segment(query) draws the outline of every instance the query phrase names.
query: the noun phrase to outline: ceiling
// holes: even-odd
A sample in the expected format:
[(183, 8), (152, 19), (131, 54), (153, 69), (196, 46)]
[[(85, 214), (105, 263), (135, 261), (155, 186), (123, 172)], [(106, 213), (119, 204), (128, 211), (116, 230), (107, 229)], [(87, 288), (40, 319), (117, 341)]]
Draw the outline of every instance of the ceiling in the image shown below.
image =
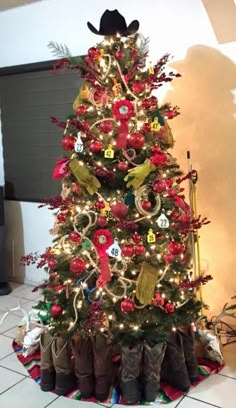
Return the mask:
[(9, 10), (7, 9), (15, 8), (32, 3), (38, 2), (43, 0), (0, 0), (0, 11)]

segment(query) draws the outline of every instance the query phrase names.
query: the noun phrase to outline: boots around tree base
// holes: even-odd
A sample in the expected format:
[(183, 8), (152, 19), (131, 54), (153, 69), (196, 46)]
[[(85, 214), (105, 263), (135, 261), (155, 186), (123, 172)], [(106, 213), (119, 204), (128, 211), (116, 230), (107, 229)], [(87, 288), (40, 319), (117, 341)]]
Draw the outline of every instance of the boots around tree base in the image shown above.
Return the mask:
[(112, 385), (113, 375), (112, 350), (112, 344), (108, 340), (103, 334), (96, 334), (92, 340), (93, 356), (93, 360), (95, 380), (95, 396), (98, 401), (104, 401), (108, 396)]
[(132, 404), (137, 403), (140, 399), (140, 385), (139, 380), (140, 374), (140, 370), (142, 358), (142, 352), (143, 348), (142, 344), (138, 344), (132, 348), (123, 346), (121, 350), (121, 382), (120, 386), (122, 394), (126, 402)]
[(167, 344), (164, 358), (162, 363), (161, 370), (161, 380), (168, 383), (175, 388), (181, 391), (185, 392), (189, 389), (191, 385), (185, 361), (183, 346), (183, 342), (182, 337), (178, 331), (172, 333), (167, 340)]
[(94, 395), (95, 381), (94, 377), (93, 358), (93, 354), (92, 345), (90, 337), (82, 337), (77, 335), (72, 338), (71, 344), (72, 342), (72, 350), (74, 357), (74, 365), (75, 373), (77, 380), (77, 384), (79, 389), (81, 393), (82, 398), (89, 398)]
[(54, 389), (55, 387), (55, 370), (53, 365), (52, 352), (51, 348), (53, 340), (53, 337), (46, 331), (41, 334), (40, 339), (41, 364), (41, 374), (40, 372), (41, 379), (40, 386), (42, 391), (50, 391)]
[(192, 384), (193, 383), (196, 382), (199, 376), (199, 373), (197, 360), (195, 352), (194, 343), (194, 333), (191, 325), (190, 324), (187, 328), (179, 330), (183, 343), (183, 349), (185, 358), (185, 362), (190, 380)]
[(59, 336), (53, 341), (52, 346), (52, 352), (53, 362), (56, 373), (56, 377), (55, 390), (57, 395), (65, 395), (70, 392), (74, 389), (76, 385), (76, 381), (73, 370), (71, 354), (69, 349), (68, 344), (63, 338)]
[(142, 387), (142, 395), (144, 399), (148, 402), (154, 402), (157, 396), (160, 386), (160, 377), (161, 367), (165, 352), (166, 347), (166, 343), (161, 342), (150, 347), (148, 343), (144, 343), (143, 366), (143, 373), (142, 378), (143, 376)]

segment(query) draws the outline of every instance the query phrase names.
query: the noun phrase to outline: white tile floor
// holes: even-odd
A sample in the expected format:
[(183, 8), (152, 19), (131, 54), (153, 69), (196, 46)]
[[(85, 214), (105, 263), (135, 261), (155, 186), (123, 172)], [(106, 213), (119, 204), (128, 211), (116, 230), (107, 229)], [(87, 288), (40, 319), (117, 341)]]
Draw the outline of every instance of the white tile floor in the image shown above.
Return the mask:
[[(29, 376), (27, 372), (24, 368), (18, 361), (12, 348), (12, 340), (15, 336), (16, 326), (20, 322), (19, 310), (6, 319), (0, 329), (0, 408), (14, 408), (18, 407), (23, 408), (94, 408), (96, 404), (76, 401), (67, 399), (63, 397), (59, 397), (54, 394), (41, 392), (40, 388)], [(226, 346), (225, 351), (226, 366), (221, 373), (208, 378), (191, 391), (186, 396), (165, 406), (168, 408), (209, 408), (213, 407), (224, 408), (236, 408), (236, 342), (234, 345)], [(0, 297), (0, 319), (8, 308), (17, 306), (19, 297), (21, 297), (22, 303), (28, 311), (40, 296), (39, 292), (32, 293), (32, 287), (12, 283), (13, 291), (9, 296)], [(154, 408), (160, 407), (160, 403), (154, 403)], [(121, 405), (114, 405), (113, 408), (121, 408)]]

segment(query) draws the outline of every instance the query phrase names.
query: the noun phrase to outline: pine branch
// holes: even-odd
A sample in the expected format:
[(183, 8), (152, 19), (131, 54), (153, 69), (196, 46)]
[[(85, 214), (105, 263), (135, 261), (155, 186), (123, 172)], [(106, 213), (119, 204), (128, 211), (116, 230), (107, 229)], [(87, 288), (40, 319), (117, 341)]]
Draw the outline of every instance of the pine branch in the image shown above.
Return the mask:
[(149, 37), (145, 37), (140, 35), (141, 43), (140, 48), (140, 52), (141, 58), (143, 58), (148, 54), (149, 50), (149, 41), (150, 41)]
[(56, 42), (52, 41), (51, 40), (48, 44), (48, 47), (51, 51), (53, 55), (59, 58), (68, 58), (68, 59), (72, 58), (71, 52), (70, 51), (66, 44), (60, 44)]
[(139, 51), (140, 55), (139, 62), (141, 65), (145, 66), (145, 61), (149, 51), (149, 41), (150, 41), (149, 37), (144, 37), (143, 35), (139, 34), (138, 33), (136, 37), (136, 41)]

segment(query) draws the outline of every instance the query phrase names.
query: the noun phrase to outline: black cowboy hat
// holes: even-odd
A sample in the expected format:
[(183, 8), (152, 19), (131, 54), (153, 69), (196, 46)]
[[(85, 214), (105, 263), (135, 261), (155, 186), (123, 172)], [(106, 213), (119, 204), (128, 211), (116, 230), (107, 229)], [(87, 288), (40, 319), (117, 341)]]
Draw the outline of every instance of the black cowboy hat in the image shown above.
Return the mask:
[(99, 31), (89, 22), (87, 22), (88, 28), (94, 33), (100, 35), (107, 36), (114, 35), (118, 33), (122, 36), (127, 36), (133, 34), (138, 31), (139, 27), (139, 23), (137, 19), (133, 21), (127, 26), (125, 19), (117, 10), (109, 11), (111, 10), (106, 10), (103, 14), (100, 20), (100, 26)]

